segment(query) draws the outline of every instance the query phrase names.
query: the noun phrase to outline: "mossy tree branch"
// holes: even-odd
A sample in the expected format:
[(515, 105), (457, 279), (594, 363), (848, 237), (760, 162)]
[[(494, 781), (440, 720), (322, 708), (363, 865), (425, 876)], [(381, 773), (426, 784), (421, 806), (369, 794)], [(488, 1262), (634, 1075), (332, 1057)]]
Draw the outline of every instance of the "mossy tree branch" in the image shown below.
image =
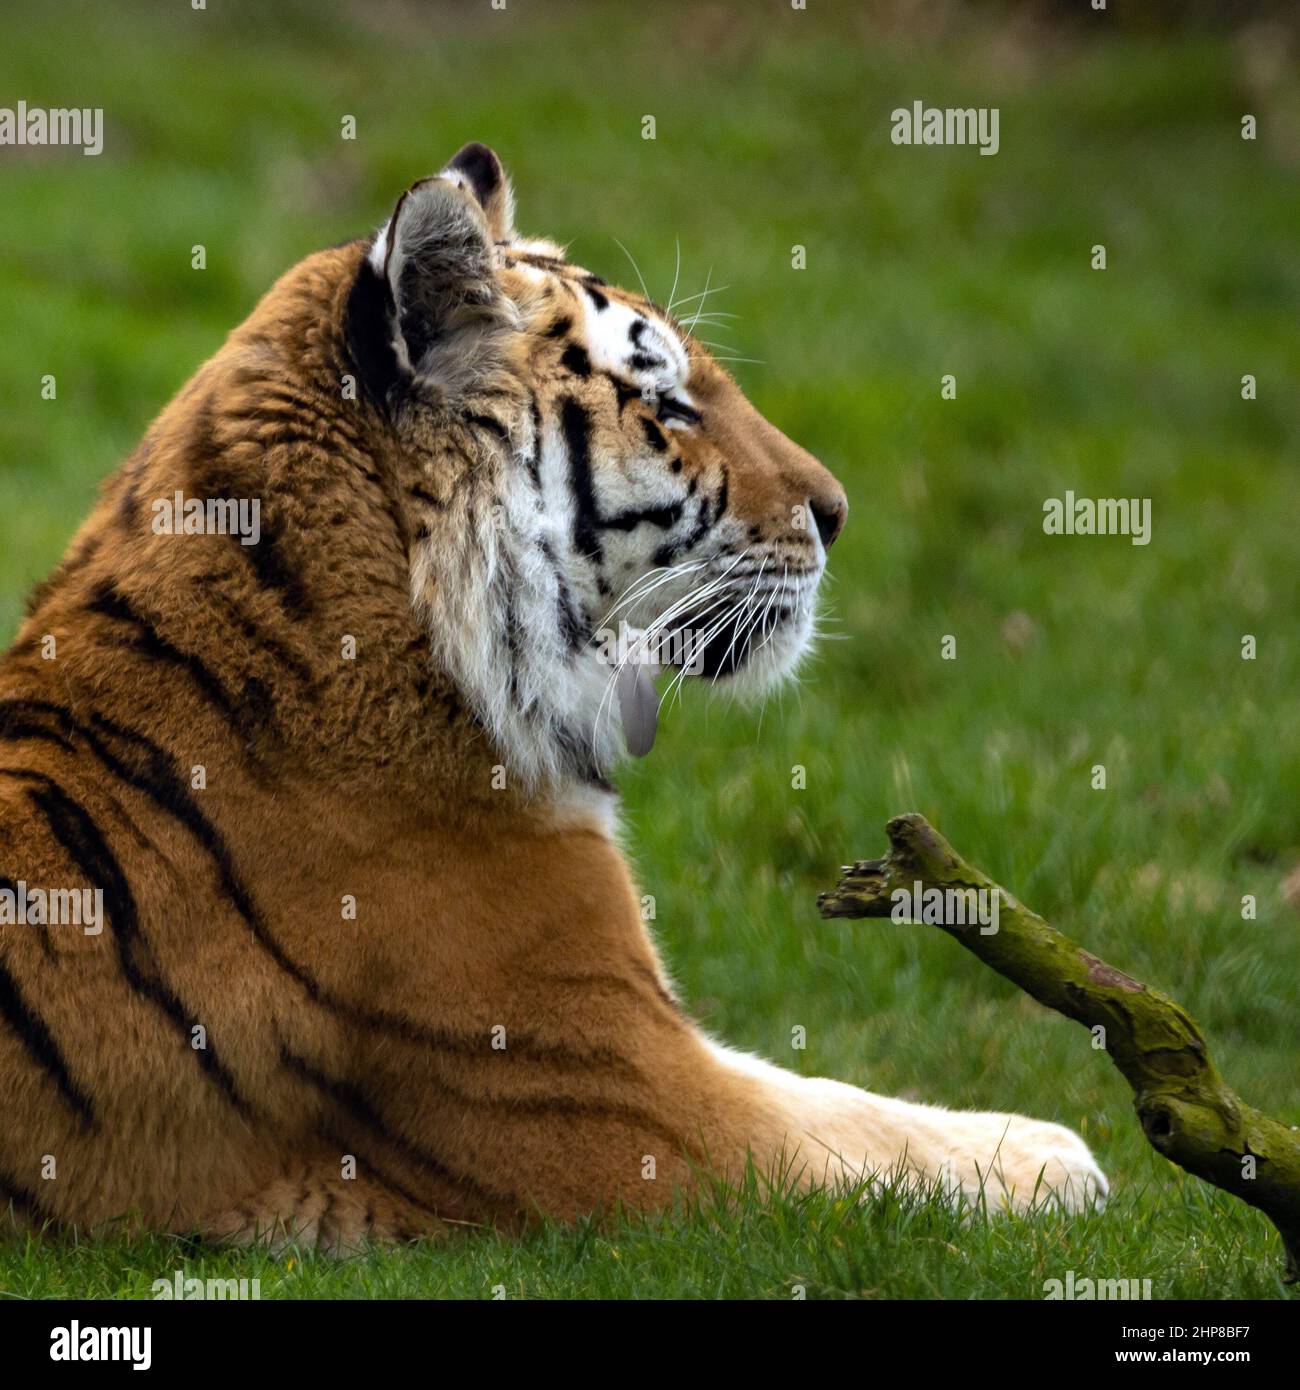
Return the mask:
[(1168, 1160), (1263, 1211), (1278, 1229), (1286, 1252), (1288, 1282), (1300, 1278), (1300, 1133), (1244, 1103), (1219, 1076), (1197, 1024), (1175, 1001), (1105, 963), (1051, 926), (961, 857), (919, 814), (898, 816), (886, 827), (891, 847), (885, 858), (846, 866), (836, 887), (817, 898), (823, 917), (891, 917), (899, 890), (974, 889), (999, 894), (997, 932), (982, 933), (978, 922), (938, 925), (988, 965), (1043, 1004), (1092, 1029), (1103, 1027), (1105, 1049), (1133, 1090), (1135, 1109), (1146, 1139)]

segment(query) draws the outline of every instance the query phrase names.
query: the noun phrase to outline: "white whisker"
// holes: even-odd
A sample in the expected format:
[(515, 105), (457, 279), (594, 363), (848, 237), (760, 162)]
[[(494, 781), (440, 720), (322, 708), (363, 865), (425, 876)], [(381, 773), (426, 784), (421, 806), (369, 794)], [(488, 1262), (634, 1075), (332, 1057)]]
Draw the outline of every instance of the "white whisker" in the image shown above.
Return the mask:
[(670, 313), (676, 308), (708, 294), (718, 294), (730, 288), (728, 284), (703, 290), (695, 294), (683, 296), (680, 300), (673, 299), (668, 306)]
[(616, 243), (628, 258), (637, 276), (644, 298), (649, 301), (651, 297), (647, 288), (645, 280), (635, 259), (629, 249), (618, 238), (614, 237)]
[(698, 322), (700, 313), (702, 312), (707, 299), (711, 283), (712, 267), (710, 267), (706, 277), (705, 289), (701, 293), (700, 302), (696, 309), (695, 316), (687, 327), (687, 332), (693, 332), (695, 326)]
[(680, 275), (681, 259), (680, 239), (675, 237), (676, 254), (675, 269), (673, 282), (668, 301), (669, 308), (668, 311), (671, 315), (674, 300)]

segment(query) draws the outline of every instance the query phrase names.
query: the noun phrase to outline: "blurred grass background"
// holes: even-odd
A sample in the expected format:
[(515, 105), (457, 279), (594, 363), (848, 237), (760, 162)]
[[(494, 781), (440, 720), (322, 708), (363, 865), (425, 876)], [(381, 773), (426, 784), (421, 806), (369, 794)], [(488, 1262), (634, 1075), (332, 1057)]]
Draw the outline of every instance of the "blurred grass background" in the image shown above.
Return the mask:
[[(1296, 1023), (1300, 992), (1300, 733), (1297, 726), (1300, 134), (1295, 34), (1272, 7), (1196, 5), (1181, 24), (1076, 6), (749, 4), (368, 3), (44, 4), (10, 0), (0, 56), (0, 104), (103, 106), (105, 153), (0, 148), (0, 642), (12, 637), (27, 590), (53, 566), (96, 491), (161, 406), (285, 267), (306, 253), (378, 225), (401, 190), (472, 138), (492, 144), (514, 174), (521, 230), (555, 237), (598, 274), (636, 283), (616, 239), (630, 247), (656, 296), (666, 298), (681, 245), (682, 293), (725, 284), (710, 306), (733, 312), (737, 375), (760, 409), (836, 471), (850, 493), (851, 521), (832, 558), (826, 641), (802, 683), (757, 715), (689, 691), (664, 726), (654, 757), (621, 775), (634, 854), (669, 963), (693, 1010), (720, 1036), (799, 1070), (950, 1105), (1019, 1110), (1081, 1127), (1113, 1178), (1117, 1199), (1103, 1216), (984, 1226), (887, 1202), (870, 1213), (774, 1201), (735, 1227), (714, 1214), (602, 1233), (547, 1232), (520, 1248), (491, 1238), (340, 1266), (183, 1251), (188, 1272), (265, 1271), (263, 1296), (485, 1293), (502, 1276), (515, 1294), (638, 1296), (819, 1293), (1037, 1297), (1049, 1276), (1151, 1277), (1156, 1296), (1279, 1294), (1277, 1242), (1265, 1220), (1162, 1166), (1137, 1135), (1126, 1087), (1086, 1034), (1036, 1007), (933, 931), (819, 923), (812, 902), (843, 860), (881, 852), (888, 815), (919, 809), (967, 856), (1097, 953), (1174, 994), (1200, 1019), (1227, 1077), (1247, 1099), (1300, 1123)], [(18, 1294), (143, 1292), (180, 1259), (164, 1241), (0, 1255), (0, 1289)], [(889, 112), (913, 103), (1000, 108), (1001, 151), (892, 146)], [(1151, 498), (1153, 542), (1043, 535), (1042, 502), (1065, 493)], [(40, 400), (43, 374), (57, 375), (58, 401)]]

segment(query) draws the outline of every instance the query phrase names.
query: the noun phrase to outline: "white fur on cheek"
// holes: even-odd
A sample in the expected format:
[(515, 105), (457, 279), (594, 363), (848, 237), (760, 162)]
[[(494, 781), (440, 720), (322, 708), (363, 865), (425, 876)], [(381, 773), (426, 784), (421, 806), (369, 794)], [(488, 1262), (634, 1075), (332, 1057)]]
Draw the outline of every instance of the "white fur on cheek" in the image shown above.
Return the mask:
[(616, 720), (596, 719), (611, 673), (589, 646), (573, 652), (558, 615), (570, 582), (563, 570), (567, 549), (563, 536), (570, 524), (561, 489), (556, 486), (565, 461), (557, 456), (553, 436), (540, 461), (546, 500), (541, 506), (524, 458), (498, 456), (473, 474), (473, 492), (458, 497), (457, 512), (412, 549), (412, 603), (429, 630), (434, 661), (453, 676), (509, 765), (529, 789), (584, 780), (612, 766), (623, 752)]

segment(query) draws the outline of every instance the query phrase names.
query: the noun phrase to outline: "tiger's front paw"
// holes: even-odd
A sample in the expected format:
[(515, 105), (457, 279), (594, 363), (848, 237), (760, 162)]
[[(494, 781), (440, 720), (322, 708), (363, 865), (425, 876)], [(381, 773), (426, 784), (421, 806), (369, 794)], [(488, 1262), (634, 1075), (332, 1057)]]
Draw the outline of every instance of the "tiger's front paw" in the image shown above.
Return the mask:
[(1107, 1179), (1083, 1139), (1065, 1126), (1011, 1115), (965, 1115), (970, 1124), (962, 1127), (946, 1165), (947, 1174), (969, 1199), (977, 1200), (981, 1192), (989, 1208), (1017, 1211), (1059, 1207), (1067, 1211), (1078, 1211), (1103, 1204), (1109, 1190)]

